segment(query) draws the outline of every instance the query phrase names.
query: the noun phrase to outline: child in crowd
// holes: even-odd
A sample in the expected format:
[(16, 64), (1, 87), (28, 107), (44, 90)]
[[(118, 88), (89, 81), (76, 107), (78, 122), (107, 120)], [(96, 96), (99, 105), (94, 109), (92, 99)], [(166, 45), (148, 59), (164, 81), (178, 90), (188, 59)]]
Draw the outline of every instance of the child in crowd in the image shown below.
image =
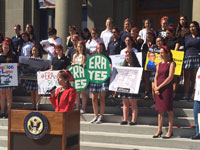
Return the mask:
[[(103, 118), (105, 107), (105, 100), (106, 92), (108, 89), (108, 83), (109, 79), (103, 83), (99, 84), (94, 83), (90, 83), (90, 90), (92, 97), (92, 101), (93, 109), (95, 117), (91, 120), (91, 123), (95, 123), (98, 124), (103, 122)], [(107, 51), (106, 53), (105, 45), (102, 43), (97, 43), (97, 50), (96, 48), (97, 52), (95, 53), (99, 54), (103, 54), (101, 55), (107, 56)], [(100, 115), (98, 115), (98, 96), (100, 99)], [(111, 59), (109, 59), (109, 57), (108, 58), (110, 61), (111, 63)]]
[[(1, 111), (0, 118), (4, 117), (6, 118), (8, 117), (8, 113), (6, 111), (6, 99), (7, 101), (7, 110), (9, 111), (11, 109), (13, 98), (13, 90), (16, 88), (12, 86), (8, 86), (10, 87), (0, 87), (0, 91), (1, 107)], [(0, 52), (0, 63), (17, 63), (17, 60), (15, 56), (11, 50), (10, 49), (9, 42), (5, 40), (5, 41), (2, 42), (2, 48)]]
[[(85, 63), (87, 58), (86, 55), (86, 51), (85, 42), (83, 41), (79, 41), (77, 47), (76, 53), (74, 54), (72, 63), (73, 65), (77, 64), (81, 66), (85, 67)], [(86, 89), (81, 92), (77, 92), (76, 101), (76, 109), (80, 109), (80, 95), (82, 95), (82, 109), (80, 111), (81, 113), (85, 113), (86, 112), (87, 96), (87, 89)]]
[[(122, 98), (123, 106), (123, 122), (122, 120), (120, 124), (123, 125), (127, 125), (128, 123), (129, 107), (131, 104), (132, 113), (132, 117), (130, 123), (129, 121), (129, 125), (135, 125), (137, 124), (136, 120), (137, 121), (138, 110), (136, 98), (137, 98), (137, 94), (124, 93), (120, 93), (120, 97)], [(140, 65), (136, 56), (134, 52), (132, 51), (128, 51), (127, 49), (125, 56), (125, 58), (123, 66), (130, 67), (140, 67)]]
[[(36, 108), (37, 103), (40, 98), (40, 95), (38, 93), (38, 88), (37, 79), (33, 80), (24, 80), (23, 86), (24, 86), (27, 91), (31, 93), (32, 107), (33, 110), (37, 109)], [(30, 58), (34, 58), (38, 59), (42, 58), (42, 54), (39, 48), (35, 46), (33, 46), (30, 52)]]
[(51, 68), (51, 70), (58, 70), (67, 69), (67, 67), (69, 67), (71, 63), (70, 64), (70, 59), (66, 56), (64, 54), (64, 50), (62, 45), (55, 45), (55, 51), (57, 56), (53, 58)]

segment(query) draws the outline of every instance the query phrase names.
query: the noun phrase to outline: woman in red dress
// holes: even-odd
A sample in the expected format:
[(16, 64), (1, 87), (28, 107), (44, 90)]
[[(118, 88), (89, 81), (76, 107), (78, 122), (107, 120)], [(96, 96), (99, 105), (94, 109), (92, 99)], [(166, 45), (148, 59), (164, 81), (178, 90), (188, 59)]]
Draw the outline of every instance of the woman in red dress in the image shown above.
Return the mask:
[(153, 137), (154, 138), (156, 138), (161, 137), (162, 133), (162, 129), (164, 118), (164, 112), (167, 112), (168, 114), (169, 122), (169, 126), (168, 131), (164, 137), (162, 138), (170, 138), (173, 136), (173, 132), (172, 129), (174, 120), (173, 109), (173, 81), (175, 67), (175, 63), (173, 62), (172, 55), (171, 51), (164, 46), (162, 46), (160, 50), (160, 52), (161, 62), (157, 65), (157, 69), (154, 81), (155, 81), (155, 87), (154, 89), (156, 96), (155, 98), (156, 104), (155, 110), (159, 111), (158, 118), (158, 129), (156, 133)]
[(67, 70), (60, 70), (58, 74), (58, 82), (61, 87), (57, 89), (56, 93), (55, 90), (51, 91), (51, 95), (50, 100), (53, 106), (54, 108), (55, 106), (55, 112), (62, 112), (71, 111), (73, 110), (76, 98), (76, 90), (71, 86), (69, 82), (73, 81), (73, 77), (71, 73)]

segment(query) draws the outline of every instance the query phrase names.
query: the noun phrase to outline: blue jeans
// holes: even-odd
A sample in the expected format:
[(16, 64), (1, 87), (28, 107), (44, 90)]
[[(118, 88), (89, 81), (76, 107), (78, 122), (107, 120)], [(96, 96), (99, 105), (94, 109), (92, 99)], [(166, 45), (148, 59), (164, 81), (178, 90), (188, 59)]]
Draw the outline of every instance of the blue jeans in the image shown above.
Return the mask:
[(200, 101), (198, 101), (194, 100), (194, 104), (193, 109), (194, 118), (196, 129), (195, 127), (196, 136), (199, 136), (200, 135), (199, 132), (199, 128), (198, 117), (198, 113), (200, 113)]

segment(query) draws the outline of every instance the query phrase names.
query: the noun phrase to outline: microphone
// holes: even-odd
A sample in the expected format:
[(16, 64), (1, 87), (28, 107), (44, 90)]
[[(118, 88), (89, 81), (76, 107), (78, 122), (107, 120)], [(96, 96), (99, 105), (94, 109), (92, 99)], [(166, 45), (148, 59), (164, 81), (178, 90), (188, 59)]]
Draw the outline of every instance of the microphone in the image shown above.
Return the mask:
[(49, 92), (49, 93), (57, 88), (58, 87), (54, 86), (52, 88), (46, 91), (46, 93)]

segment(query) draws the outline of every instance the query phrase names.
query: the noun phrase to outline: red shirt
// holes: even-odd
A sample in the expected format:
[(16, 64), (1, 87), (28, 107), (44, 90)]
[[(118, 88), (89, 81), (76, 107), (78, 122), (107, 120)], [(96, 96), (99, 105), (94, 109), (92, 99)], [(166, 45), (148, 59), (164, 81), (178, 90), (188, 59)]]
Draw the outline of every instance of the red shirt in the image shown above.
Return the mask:
[(59, 103), (58, 100), (60, 88), (58, 88), (54, 97), (51, 97), (49, 98), (53, 106), (53, 107), (57, 108), (55, 110), (55, 112), (61, 112), (72, 111), (74, 107), (74, 105), (76, 98), (76, 93), (77, 93), (75, 89), (74, 89), (71, 85), (67, 87), (63, 92), (60, 98), (60, 99)]

